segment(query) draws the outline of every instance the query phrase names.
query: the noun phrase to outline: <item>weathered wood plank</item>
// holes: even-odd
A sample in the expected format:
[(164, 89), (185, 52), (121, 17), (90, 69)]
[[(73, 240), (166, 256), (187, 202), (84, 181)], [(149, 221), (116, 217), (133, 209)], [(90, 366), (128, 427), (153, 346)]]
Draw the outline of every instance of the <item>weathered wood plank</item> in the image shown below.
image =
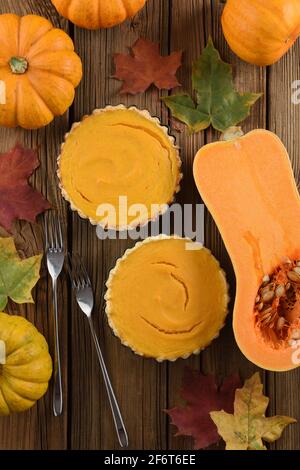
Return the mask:
[[(60, 282), (59, 302), (60, 308), (62, 353), (63, 360), (65, 408), (62, 418), (54, 418), (52, 414), (52, 389), (51, 385), (46, 398), (41, 400), (32, 410), (24, 414), (7, 418), (0, 418), (0, 449), (63, 449), (67, 447), (67, 364), (68, 330), (67, 290), (65, 281)], [(62, 202), (55, 180), (56, 166), (56, 160), (58, 145), (68, 127), (68, 118), (67, 114), (46, 128), (39, 131), (30, 132), (19, 129), (0, 129), (0, 152), (6, 151), (18, 141), (27, 146), (34, 148), (38, 147), (41, 165), (33, 179), (34, 186), (41, 191), (58, 210), (65, 219), (65, 206)], [(45, 336), (49, 343), (51, 351), (53, 351), (53, 327), (51, 311), (51, 293), (50, 286), (44, 263), (43, 265), (41, 279), (35, 291), (35, 305), (20, 307), (10, 304), (9, 312), (23, 315), (33, 322)], [(67, 23), (61, 20), (48, 0), (44, 2), (34, 1), (20, 2), (16, 0), (0, 0), (0, 13), (13, 12), (19, 14), (35, 13), (46, 17), (56, 25), (66, 29)], [(41, 224), (42, 220), (40, 216), (38, 224), (18, 223), (14, 232), (18, 247), (28, 256), (42, 252), (43, 246)]]
[[(203, 1), (195, 0), (172, 0), (170, 43), (170, 51), (179, 50), (184, 50), (183, 65), (178, 74), (179, 80), (182, 85), (182, 90), (192, 93), (191, 78), (191, 66), (193, 61), (198, 58), (205, 44), (204, 31), (204, 24), (205, 18)], [(177, 124), (171, 120), (172, 132), (176, 137), (181, 150), (181, 158), (183, 162), (183, 171), (184, 177), (181, 186), (181, 190), (176, 200), (182, 204), (201, 203), (200, 199), (194, 183), (192, 171), (192, 166), (195, 153), (205, 142), (203, 133), (196, 134), (192, 136), (188, 136), (185, 128), (180, 125), (181, 132), (176, 132)], [(200, 361), (199, 356), (194, 356), (186, 360), (179, 360), (173, 364), (169, 364), (169, 382), (168, 407), (173, 407), (178, 401), (178, 393), (180, 389), (184, 368), (188, 366), (199, 369), (200, 365)], [(169, 449), (190, 449), (192, 446), (192, 439), (183, 437), (174, 437), (175, 430), (173, 426), (169, 426)]]
[[(282, 139), (288, 150), (296, 178), (299, 184), (300, 168), (300, 147), (299, 134), (300, 112), (300, 104), (294, 104), (292, 101), (292, 95), (295, 91), (292, 87), (293, 82), (300, 79), (300, 71), (299, 60), (300, 46), (299, 41), (283, 59), (269, 69), (268, 108), (268, 125), (270, 130), (274, 132)], [(271, 399), (270, 413), (289, 415), (299, 419), (300, 413), (300, 404), (298, 393), (300, 386), (300, 381), (299, 370), (286, 373), (269, 374), (268, 393)], [(273, 447), (279, 450), (300, 450), (300, 441), (299, 426), (295, 425), (288, 428), (281, 439)]]
[[(243, 379), (250, 377), (258, 368), (247, 360), (240, 351), (236, 343), (232, 329), (232, 314), (235, 292), (235, 277), (230, 259), (225, 248), (220, 235), (209, 213), (207, 213), (206, 224), (206, 243), (219, 260), (227, 275), (230, 291), (231, 302), (229, 314), (225, 328), (222, 331), (219, 339), (212, 344), (211, 348), (204, 352), (202, 356), (202, 367), (205, 372), (212, 372), (222, 377), (238, 371)], [(264, 95), (259, 101), (251, 110), (251, 115), (242, 124), (243, 131), (247, 132), (253, 129), (266, 126), (266, 99), (267, 79), (265, 69), (261, 69), (248, 64), (242, 61), (231, 52), (224, 38), (221, 25), (221, 16), (225, 2), (205, 0), (206, 6), (206, 35), (207, 39), (211, 35), (223, 59), (227, 62), (233, 65), (234, 78), (237, 89), (241, 92), (249, 91), (258, 93), (263, 91)], [(215, 141), (219, 138), (219, 134), (211, 130), (207, 131), (207, 142)], [(268, 382), (265, 372), (261, 370), (261, 376), (264, 382)]]
[[(241, 62), (231, 53), (225, 43), (221, 27), (220, 19), (223, 7), (222, 2), (209, 0), (200, 1), (194, 0), (186, 0), (185, 2), (173, 0), (171, 40), (171, 48), (181, 48), (185, 50), (185, 65), (181, 77), (185, 89), (191, 92), (190, 74), (192, 61), (198, 58), (210, 35), (212, 37), (224, 60), (234, 65), (236, 85), (240, 91), (265, 91), (266, 85), (265, 72)], [(210, 347), (201, 354), (201, 367), (204, 372), (224, 376), (239, 370), (242, 376), (249, 376), (255, 368), (244, 357), (237, 348), (233, 335), (231, 324), (231, 315), (229, 315), (226, 326), (222, 331), (218, 340), (214, 341)], [(219, 138), (216, 132), (210, 130), (191, 137), (186, 132), (178, 136), (184, 161), (185, 176), (183, 185), (182, 202), (200, 202), (192, 177), (192, 163), (197, 150), (203, 145)], [(227, 274), (231, 290), (231, 297), (234, 298), (235, 279), (231, 263), (221, 239), (220, 235), (210, 215), (206, 213), (206, 245), (220, 261)], [(198, 359), (191, 359), (183, 363), (170, 366), (169, 379), (169, 400), (172, 406), (176, 400), (174, 394), (180, 387), (183, 366), (189, 364), (198, 367), (200, 366)], [(251, 116), (243, 125), (245, 131), (258, 127), (264, 127), (266, 122), (265, 103), (264, 98), (254, 109)], [(173, 430), (172, 429), (169, 439), (171, 448), (179, 448), (190, 447), (191, 443), (186, 439), (172, 438)]]
[[(245, 63), (238, 59), (229, 49), (222, 32), (221, 23), (221, 16), (223, 9), (223, 2), (215, 1), (205, 0), (205, 16), (206, 40), (211, 35), (223, 59), (227, 62), (233, 65), (236, 88), (240, 91), (266, 92), (266, 74), (264, 70)], [(226, 326), (221, 333), (219, 340), (215, 341), (209, 349), (202, 354), (202, 364), (205, 371), (213, 372), (219, 375), (226, 375), (235, 371), (239, 370), (243, 376), (249, 376), (254, 370), (253, 365), (248, 362), (238, 349), (234, 339), (231, 324), (231, 311)], [(230, 287), (231, 298), (234, 299), (235, 291), (235, 278), (231, 263), (218, 231), (210, 215), (207, 212), (206, 225), (206, 244), (217, 257), (220, 261), (222, 266), (227, 274)], [(252, 109), (250, 117), (241, 124), (244, 132), (260, 127), (265, 127), (266, 123), (266, 94)], [(219, 138), (219, 134), (211, 129), (207, 131), (207, 142), (215, 141)]]
[[(96, 293), (95, 325), (101, 339), (106, 360), (128, 431), (131, 448), (164, 449), (166, 445), (166, 419), (161, 410), (166, 407), (166, 365), (158, 365), (154, 361), (144, 360), (136, 356), (120, 344), (119, 340), (113, 337), (105, 317), (103, 297), (105, 281), (117, 258), (121, 256), (127, 247), (133, 245), (133, 241), (98, 241), (94, 228), (74, 214), (73, 221), (73, 250), (81, 252), (91, 273)], [(85, 113), (89, 113), (95, 108), (103, 107), (108, 104), (116, 105), (122, 103), (148, 109), (152, 114), (162, 118), (166, 123), (166, 114), (162, 115), (162, 105), (159, 99), (160, 94), (154, 89), (135, 97), (120, 96), (118, 92), (120, 84), (110, 78), (113, 72), (112, 54), (116, 52), (126, 52), (139, 36), (160, 42), (164, 53), (168, 53), (168, 2), (161, 0), (149, 0), (144, 10), (132, 21), (107, 31), (88, 32), (75, 28), (75, 42), (85, 65), (85, 76), (76, 101), (74, 111), (74, 119), (78, 121)], [(110, 449), (119, 448), (106, 395), (96, 356), (84, 318), (73, 305), (72, 328), (72, 355), (74, 363), (72, 370), (71, 445), (73, 449)]]
[[(236, 346), (232, 331), (230, 317), (220, 336), (201, 356), (162, 365), (135, 356), (113, 337), (105, 319), (103, 298), (105, 281), (116, 260), (133, 241), (99, 241), (92, 226), (74, 214), (68, 216), (56, 184), (56, 157), (64, 134), (73, 120), (77, 120), (97, 107), (123, 102), (148, 109), (167, 123), (169, 114), (159, 100), (160, 94), (154, 89), (135, 97), (119, 97), (118, 90), (121, 85), (110, 78), (113, 71), (112, 53), (126, 50), (140, 35), (160, 42), (164, 53), (179, 49), (185, 50), (184, 65), (179, 74), (184, 90), (191, 91), (191, 62), (199, 56), (210, 34), (224, 59), (234, 65), (235, 80), (239, 90), (264, 91), (266, 96), (254, 108), (250, 117), (243, 125), (244, 131), (267, 125), (283, 139), (289, 150), (296, 176), (300, 180), (299, 135), (300, 105), (296, 106), (291, 103), (291, 83), (299, 78), (299, 44), (281, 61), (269, 70), (267, 82), (266, 71), (243, 63), (230, 52), (223, 38), (220, 23), (222, 2), (217, 0), (148, 0), (146, 8), (132, 21), (108, 31), (87, 31), (75, 28), (74, 35), (77, 50), (83, 59), (85, 68), (84, 79), (78, 92), (70, 120), (66, 114), (45, 129), (33, 132), (0, 129), (0, 152), (8, 150), (17, 140), (29, 146), (40, 148), (41, 167), (33, 179), (34, 185), (44, 193), (63, 216), (69, 241), (73, 250), (81, 253), (86, 261), (96, 290), (95, 325), (100, 337), (110, 373), (127, 424), (131, 449), (189, 449), (192, 445), (191, 439), (174, 437), (174, 432), (161, 410), (176, 404), (184, 366), (188, 365), (223, 376), (238, 369), (243, 377), (248, 377), (256, 368), (245, 359)], [(34, 409), (23, 415), (0, 419), (0, 449), (54, 449), (70, 447), (74, 449), (116, 449), (118, 445), (102, 379), (86, 322), (73, 301), (71, 315), (68, 323), (68, 306), (69, 294), (66, 279), (62, 279), (60, 294), (65, 401), (64, 417), (58, 419), (51, 416), (51, 391)], [(296, 395), (300, 385), (298, 371), (285, 374), (262, 374), (271, 400), (270, 412), (300, 417), (300, 405)], [(177, 137), (182, 152), (184, 179), (178, 199), (180, 203), (199, 203), (200, 199), (195, 188), (192, 175), (193, 156), (201, 145), (217, 139), (217, 134), (211, 131), (192, 136), (176, 131), (176, 125), (171, 121), (173, 134)], [(44, 265), (39, 286), (35, 291), (36, 305), (21, 307), (10, 304), (9, 311), (24, 315), (36, 324), (45, 335), (53, 351), (50, 285)], [(45, 16), (68, 31), (68, 23), (58, 16), (49, 0), (20, 2), (16, 0), (0, 0), (0, 12), (35, 13)], [(230, 261), (211, 217), (206, 214), (206, 244), (220, 260), (228, 276), (234, 298), (234, 276)], [(15, 233), (18, 246), (29, 256), (43, 250), (41, 225), (17, 224)], [(299, 426), (289, 427), (274, 449), (300, 449)]]

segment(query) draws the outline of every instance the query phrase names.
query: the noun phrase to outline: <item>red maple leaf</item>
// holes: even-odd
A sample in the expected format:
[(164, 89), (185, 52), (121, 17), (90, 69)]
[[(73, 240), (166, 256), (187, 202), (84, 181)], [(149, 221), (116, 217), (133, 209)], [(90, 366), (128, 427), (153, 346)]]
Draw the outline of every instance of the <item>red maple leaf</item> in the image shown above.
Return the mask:
[(29, 149), (25, 149), (22, 145), (18, 144), (15, 147), (6, 153), (0, 155), (0, 225), (8, 231), (11, 231), (13, 222), (18, 219), (25, 220), (31, 222), (35, 222), (36, 216), (45, 210), (50, 208), (49, 202), (37, 191), (32, 188), (28, 183), (28, 179), (39, 165), (37, 151)]
[(184, 374), (181, 392), (181, 396), (186, 402), (186, 406), (182, 407), (176, 407), (166, 411), (171, 418), (172, 422), (178, 429), (176, 436), (183, 435), (194, 437), (194, 449), (201, 449), (213, 444), (217, 443), (220, 439), (217, 428), (209, 414), (212, 411), (216, 411), (223, 410), (229, 413), (233, 413), (233, 407), (236, 389), (242, 385), (238, 373), (226, 378), (220, 387), (217, 386), (215, 377), (211, 375), (206, 376), (199, 372), (186, 367)]
[(113, 77), (124, 82), (120, 92), (123, 93), (137, 94), (145, 91), (153, 84), (160, 89), (171, 89), (180, 85), (176, 77), (176, 73), (181, 64), (182, 52), (175, 52), (168, 56), (162, 57), (159, 51), (159, 45), (143, 38), (137, 40), (131, 49), (133, 53), (128, 55), (124, 54), (115, 54), (114, 57), (116, 71)]

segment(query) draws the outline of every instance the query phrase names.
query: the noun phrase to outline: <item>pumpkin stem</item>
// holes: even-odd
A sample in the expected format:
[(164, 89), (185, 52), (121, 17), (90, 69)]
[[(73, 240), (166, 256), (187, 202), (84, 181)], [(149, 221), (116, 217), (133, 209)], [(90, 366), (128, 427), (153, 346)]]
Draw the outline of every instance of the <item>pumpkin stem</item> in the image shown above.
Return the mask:
[(25, 58), (21, 57), (12, 57), (9, 62), (9, 63), (12, 73), (17, 74), (23, 74), (27, 71), (28, 67), (28, 62)]
[(232, 141), (237, 139), (238, 138), (243, 136), (244, 134), (241, 127), (233, 126), (231, 127), (230, 127), (221, 135), (220, 140), (223, 141)]

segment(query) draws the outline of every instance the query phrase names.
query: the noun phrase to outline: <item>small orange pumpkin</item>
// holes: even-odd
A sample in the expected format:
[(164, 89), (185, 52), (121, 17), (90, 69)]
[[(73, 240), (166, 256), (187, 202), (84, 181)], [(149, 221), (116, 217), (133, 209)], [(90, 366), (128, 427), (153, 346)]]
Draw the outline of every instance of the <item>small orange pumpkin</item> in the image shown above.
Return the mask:
[(14, 14), (2, 14), (0, 18), (0, 126), (15, 127), (20, 126), (27, 129), (33, 129), (42, 127), (50, 123), (55, 116), (62, 115), (72, 104), (75, 94), (75, 87), (79, 84), (82, 77), (82, 66), (80, 58), (74, 51), (74, 45), (70, 37), (63, 31), (54, 27), (49, 21), (42, 17), (34, 15), (20, 17)]
[(261, 66), (265, 66), (273, 64), (279, 60), (290, 48), (294, 43), (300, 34), (300, 0), (227, 0), (222, 17), (222, 26), (225, 37), (230, 47), (240, 58), (249, 63)]
[(78, 26), (89, 29), (109, 28), (114, 26), (123, 22), (128, 18), (133, 17), (145, 4), (147, 0), (65, 0), (51, 0), (53, 4), (60, 14)]

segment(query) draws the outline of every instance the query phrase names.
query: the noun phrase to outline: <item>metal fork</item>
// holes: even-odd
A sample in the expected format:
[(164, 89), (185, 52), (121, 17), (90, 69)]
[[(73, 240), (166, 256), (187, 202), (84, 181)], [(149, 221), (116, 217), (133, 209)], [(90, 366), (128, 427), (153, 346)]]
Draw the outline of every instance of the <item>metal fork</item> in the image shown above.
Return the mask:
[(62, 270), (65, 256), (64, 251), (62, 231), (61, 223), (58, 214), (53, 211), (49, 211), (44, 220), (45, 226), (45, 247), (48, 271), (52, 279), (53, 310), (54, 316), (55, 349), (54, 385), (53, 394), (53, 412), (56, 417), (61, 416), (63, 409), (63, 402), (62, 379), (61, 368), (60, 345), (59, 333), (58, 312), (57, 285), (57, 280)]
[(97, 336), (94, 327), (92, 319), (92, 313), (94, 305), (94, 294), (89, 276), (80, 256), (76, 254), (71, 257), (69, 253), (68, 259), (69, 261), (67, 266), (73, 288), (75, 292), (76, 299), (79, 306), (88, 319), (89, 324), (92, 336), (96, 349), (108, 396), (113, 417), (118, 439), (121, 447), (128, 447), (128, 436), (119, 407), (108, 373)]

